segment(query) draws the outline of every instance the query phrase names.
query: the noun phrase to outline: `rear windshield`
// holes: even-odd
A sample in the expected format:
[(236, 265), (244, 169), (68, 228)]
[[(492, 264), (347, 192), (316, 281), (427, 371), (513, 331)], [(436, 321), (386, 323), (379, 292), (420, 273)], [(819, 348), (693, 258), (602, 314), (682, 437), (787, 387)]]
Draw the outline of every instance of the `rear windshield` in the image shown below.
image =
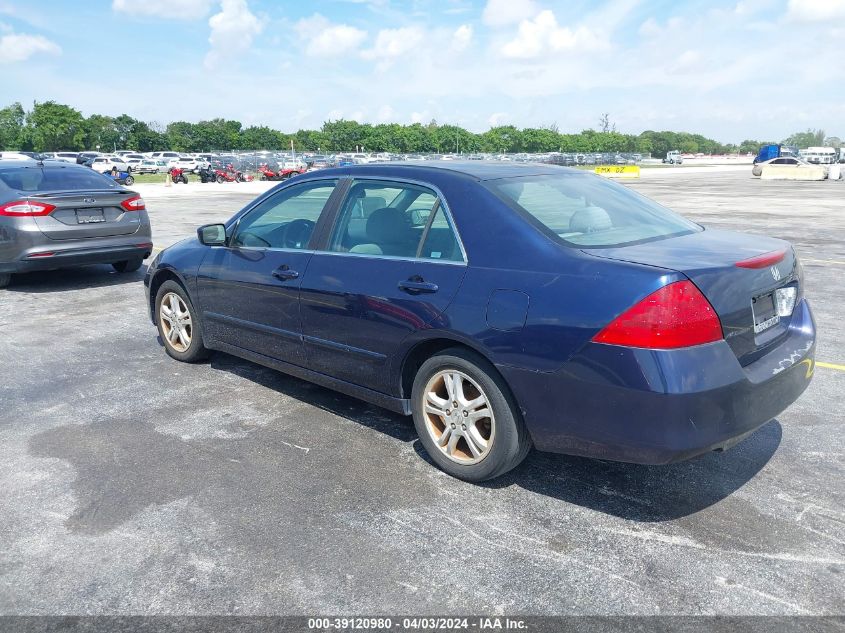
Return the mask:
[(0, 170), (0, 181), (11, 189), (24, 192), (37, 192), (111, 189), (119, 187), (114, 180), (87, 168), (74, 168), (38, 167), (34, 166)]
[(558, 175), (521, 177), (489, 181), (485, 184), (506, 200), (514, 203), (565, 244), (581, 247), (610, 247), (701, 231), (700, 227), (626, 187), (600, 177), (584, 174), (562, 174)]

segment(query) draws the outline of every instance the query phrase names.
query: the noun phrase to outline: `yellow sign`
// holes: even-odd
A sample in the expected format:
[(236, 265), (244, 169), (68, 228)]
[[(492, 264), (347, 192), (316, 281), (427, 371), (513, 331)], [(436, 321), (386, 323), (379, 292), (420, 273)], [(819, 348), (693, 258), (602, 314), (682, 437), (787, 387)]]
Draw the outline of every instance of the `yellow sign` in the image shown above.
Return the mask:
[(606, 177), (617, 178), (640, 178), (640, 167), (636, 165), (605, 165), (595, 167), (595, 173)]

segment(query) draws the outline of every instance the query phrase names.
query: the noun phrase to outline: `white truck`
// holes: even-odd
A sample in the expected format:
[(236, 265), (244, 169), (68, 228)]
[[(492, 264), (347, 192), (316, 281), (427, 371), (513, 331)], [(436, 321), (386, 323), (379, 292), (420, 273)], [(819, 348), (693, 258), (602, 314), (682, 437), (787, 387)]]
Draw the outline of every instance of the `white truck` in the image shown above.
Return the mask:
[(679, 150), (672, 150), (667, 153), (666, 157), (662, 161), (663, 163), (674, 164), (683, 164), (683, 158)]

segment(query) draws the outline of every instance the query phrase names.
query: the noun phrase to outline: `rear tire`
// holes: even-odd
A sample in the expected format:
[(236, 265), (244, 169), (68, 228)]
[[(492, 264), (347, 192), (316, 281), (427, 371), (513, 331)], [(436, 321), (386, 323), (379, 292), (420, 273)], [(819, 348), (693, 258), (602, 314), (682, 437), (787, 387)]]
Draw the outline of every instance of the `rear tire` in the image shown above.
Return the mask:
[(225, 182), (225, 178), (221, 175), (218, 175), (216, 179), (217, 183), (221, 184)]
[(143, 260), (139, 258), (138, 259), (126, 260), (118, 262), (113, 263), (112, 265), (115, 270), (120, 273), (128, 273), (137, 271), (142, 265)]
[(530, 451), (532, 443), (518, 408), (505, 382), (492, 365), (478, 354), (462, 348), (450, 348), (430, 358), (422, 364), (414, 380), (412, 391), (412, 405), (414, 422), (417, 432), (426, 451), (438, 467), (454, 477), (471, 482), (480, 482), (497, 477), (516, 467)]
[(198, 362), (207, 358), (210, 352), (203, 344), (202, 325), (187, 293), (182, 286), (171, 279), (163, 283), (156, 294), (155, 307), (156, 319), (159, 335), (164, 344), (166, 353), (173, 358), (182, 362), (191, 363)]
[(11, 273), (4, 273), (0, 275), (0, 289), (8, 287), (11, 281)]

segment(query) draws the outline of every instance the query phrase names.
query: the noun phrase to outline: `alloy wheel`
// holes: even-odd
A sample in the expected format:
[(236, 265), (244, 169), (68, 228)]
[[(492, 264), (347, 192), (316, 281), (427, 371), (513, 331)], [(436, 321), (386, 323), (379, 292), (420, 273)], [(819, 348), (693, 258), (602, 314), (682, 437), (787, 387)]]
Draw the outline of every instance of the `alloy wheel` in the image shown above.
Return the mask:
[(431, 377), (425, 387), (423, 403), (423, 415), (429, 435), (441, 452), (451, 460), (463, 465), (476, 464), (487, 456), (493, 444), (495, 433), (495, 418), (487, 396), (477, 382), (461, 371), (450, 369), (437, 372)]
[(159, 314), (166, 343), (175, 350), (179, 352), (184, 352), (190, 347), (193, 331), (191, 315), (184, 300), (177, 294), (169, 291), (162, 299), (160, 306)]

